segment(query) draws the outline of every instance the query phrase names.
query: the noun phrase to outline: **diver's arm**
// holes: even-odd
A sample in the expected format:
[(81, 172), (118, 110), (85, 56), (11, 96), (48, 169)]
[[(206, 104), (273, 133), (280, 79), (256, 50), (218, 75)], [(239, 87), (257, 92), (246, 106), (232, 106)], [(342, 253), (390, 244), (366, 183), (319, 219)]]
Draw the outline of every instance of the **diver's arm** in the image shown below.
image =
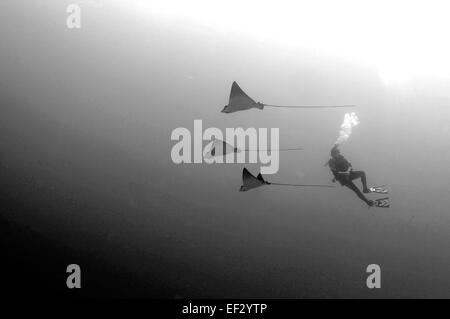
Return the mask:
[(348, 171), (350, 172), (353, 171), (353, 168), (351, 163), (349, 161), (348, 163), (349, 167)]
[(349, 174), (353, 169), (352, 165), (348, 162), (347, 161), (347, 166), (348, 166), (347, 170), (343, 171), (336, 171), (337, 174)]
[(353, 170), (353, 168), (350, 163), (348, 163), (348, 166), (347, 170), (343, 171), (338, 171), (337, 173), (341, 175), (349, 175)]
[(346, 172), (350, 173), (353, 169), (352, 165), (348, 160), (344, 158), (346, 164), (348, 168), (346, 171)]
[(337, 172), (338, 171), (332, 170), (333, 177), (332, 182), (335, 183), (337, 179), (337, 174), (338, 176)]

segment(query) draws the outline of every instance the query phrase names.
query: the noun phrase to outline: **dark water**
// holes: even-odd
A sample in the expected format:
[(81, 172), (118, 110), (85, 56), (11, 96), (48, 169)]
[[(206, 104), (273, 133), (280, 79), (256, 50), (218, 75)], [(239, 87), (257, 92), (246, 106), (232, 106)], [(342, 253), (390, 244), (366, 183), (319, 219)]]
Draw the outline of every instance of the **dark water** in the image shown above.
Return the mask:
[[(310, 51), (268, 45), (243, 35), (216, 33), (189, 24), (185, 28), (150, 17), (144, 19), (116, 4), (86, 11), (80, 31), (68, 30), (64, 24), (65, 2), (43, 1), (38, 5), (22, 1), (7, 1), (1, 5), (0, 96), (0, 162), (2, 245), (10, 277), (8, 288), (15, 294), (97, 296), (278, 298), (327, 297), (449, 297), (450, 272), (449, 233), (450, 227), (448, 186), (449, 136), (449, 80), (440, 78), (420, 78), (403, 85), (387, 86), (373, 70), (348, 61)], [(345, 188), (309, 189), (266, 187), (240, 194), (242, 164), (212, 165), (203, 164), (175, 165), (170, 159), (170, 133), (177, 127), (193, 128), (193, 120), (202, 118), (204, 127), (280, 127), (280, 146), (303, 146), (305, 151), (280, 154), (280, 170), (271, 180), (302, 183), (330, 183), (331, 175), (324, 165), (346, 110), (296, 110), (268, 109), (229, 114), (219, 113), (228, 100), (228, 89), (234, 79), (253, 97), (272, 104), (358, 104), (356, 112), (361, 122), (342, 151), (356, 169), (366, 170), (370, 185), (389, 184), (392, 201), (391, 209), (369, 209)], [(80, 264), (84, 277), (82, 292), (70, 293), (65, 289), (65, 267), (71, 263)], [(365, 268), (374, 262), (382, 268), (382, 290), (367, 290)], [(26, 276), (33, 276), (39, 284), (30, 287)], [(255, 174), (259, 165), (246, 165)]]

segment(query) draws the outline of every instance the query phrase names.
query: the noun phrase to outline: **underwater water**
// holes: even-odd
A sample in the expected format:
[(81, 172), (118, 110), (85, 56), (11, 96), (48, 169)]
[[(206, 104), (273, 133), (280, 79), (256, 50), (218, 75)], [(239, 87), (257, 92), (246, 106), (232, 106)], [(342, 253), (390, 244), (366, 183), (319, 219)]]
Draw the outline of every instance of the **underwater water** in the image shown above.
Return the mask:
[[(86, 275), (79, 296), (165, 297), (170, 298), (406, 298), (450, 297), (450, 202), (448, 181), (450, 153), (450, 79), (443, 77), (417, 77), (402, 83), (386, 83), (374, 69), (354, 61), (315, 50), (265, 42), (245, 34), (205, 27), (192, 21), (152, 15), (118, 2), (104, 2), (101, 8), (84, 1), (83, 27), (76, 31), (65, 28), (65, 3), (45, 0), (38, 5), (22, 1), (5, 1), (0, 12), (0, 108), (0, 181), (2, 241), (12, 294), (53, 295), (64, 293), (67, 264), (79, 264)], [(287, 105), (355, 104), (360, 123), (340, 150), (356, 169), (366, 171), (369, 185), (389, 185), (390, 209), (369, 208), (345, 187), (326, 188), (262, 187), (246, 192), (239, 192), (244, 165), (254, 174), (259, 173), (259, 164), (173, 164), (171, 132), (180, 126), (193, 130), (194, 120), (201, 119), (205, 127), (280, 128), (280, 147), (302, 146), (303, 151), (281, 152), (279, 172), (265, 177), (272, 181), (307, 184), (331, 184), (332, 175), (325, 165), (347, 109), (254, 109), (228, 114), (220, 112), (228, 101), (229, 89), (234, 80), (257, 101)], [(366, 285), (368, 264), (380, 264), (383, 288), (370, 290)], [(39, 284), (29, 288), (27, 277), (32, 275)]]

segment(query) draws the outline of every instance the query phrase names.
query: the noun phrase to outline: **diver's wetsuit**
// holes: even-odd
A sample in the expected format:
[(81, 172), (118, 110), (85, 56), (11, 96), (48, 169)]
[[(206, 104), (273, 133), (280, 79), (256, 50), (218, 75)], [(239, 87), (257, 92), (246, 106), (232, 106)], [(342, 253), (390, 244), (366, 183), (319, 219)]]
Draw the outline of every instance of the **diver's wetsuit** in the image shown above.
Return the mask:
[(340, 184), (347, 187), (355, 192), (359, 198), (371, 206), (373, 203), (367, 199), (357, 186), (353, 182), (353, 180), (360, 178), (363, 185), (363, 189), (368, 192), (366, 177), (365, 171), (350, 171), (349, 175), (340, 174), (339, 172), (346, 172), (352, 166), (345, 158), (345, 157), (340, 154), (330, 159), (328, 163), (331, 170), (336, 180), (340, 181)]

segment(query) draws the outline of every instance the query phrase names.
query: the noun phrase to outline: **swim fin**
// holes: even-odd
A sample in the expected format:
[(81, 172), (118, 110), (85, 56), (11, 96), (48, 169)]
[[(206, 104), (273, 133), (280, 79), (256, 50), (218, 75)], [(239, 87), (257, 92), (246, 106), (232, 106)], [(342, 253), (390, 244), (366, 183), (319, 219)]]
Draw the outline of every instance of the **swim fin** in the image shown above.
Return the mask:
[(384, 197), (386, 198), (382, 198), (374, 200), (374, 203), (373, 207), (389, 208), (390, 206), (390, 198), (388, 197)]
[(378, 186), (370, 187), (369, 189), (371, 193), (377, 193), (384, 194), (388, 194), (387, 185), (381, 185), (383, 186)]

